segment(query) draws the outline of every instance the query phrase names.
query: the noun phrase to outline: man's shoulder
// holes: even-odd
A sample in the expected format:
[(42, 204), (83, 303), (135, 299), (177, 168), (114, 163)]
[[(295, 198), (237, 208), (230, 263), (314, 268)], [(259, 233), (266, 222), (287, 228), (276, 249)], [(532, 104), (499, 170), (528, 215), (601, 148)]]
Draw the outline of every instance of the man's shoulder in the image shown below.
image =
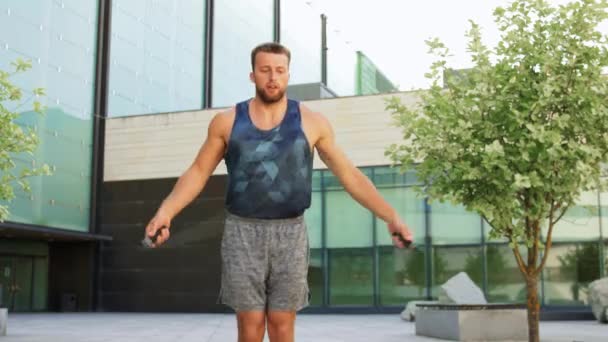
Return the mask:
[(213, 117), (209, 125), (209, 131), (216, 131), (219, 133), (226, 133), (231, 130), (233, 123), (235, 119), (236, 107), (231, 107), (224, 110), (217, 112)]
[(220, 118), (218, 119), (222, 120), (228, 119), (235, 116), (236, 111), (236, 107), (234, 106), (229, 108), (228, 108), (218, 112), (215, 114), (215, 118)]

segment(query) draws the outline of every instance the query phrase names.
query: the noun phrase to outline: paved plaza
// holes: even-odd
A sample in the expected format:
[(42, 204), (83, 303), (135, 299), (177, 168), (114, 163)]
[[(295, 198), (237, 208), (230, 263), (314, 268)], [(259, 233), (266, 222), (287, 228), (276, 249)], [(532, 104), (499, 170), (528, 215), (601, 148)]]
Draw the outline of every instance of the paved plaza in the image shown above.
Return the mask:
[[(236, 342), (236, 322), (233, 314), (170, 314), (110, 313), (42, 313), (38, 314), (9, 314), (8, 335), (0, 338), (0, 342), (104, 342), (108, 341), (143, 342), (167, 342), (171, 341), (188, 342)], [(366, 342), (441, 341), (436, 339), (416, 337), (413, 323), (402, 321), (398, 314), (386, 315), (377, 314), (367, 315), (302, 314), (297, 317), (296, 342), (334, 342), (339, 341)], [(541, 321), (541, 341), (560, 341), (608, 342), (608, 325), (601, 325), (594, 321)]]

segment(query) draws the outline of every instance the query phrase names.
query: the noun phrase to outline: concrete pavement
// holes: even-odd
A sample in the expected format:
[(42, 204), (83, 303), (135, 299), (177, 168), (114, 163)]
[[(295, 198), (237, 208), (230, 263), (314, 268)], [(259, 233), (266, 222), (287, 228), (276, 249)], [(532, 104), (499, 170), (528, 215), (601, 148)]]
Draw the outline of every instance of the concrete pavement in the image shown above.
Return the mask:
[[(52, 313), (26, 314), (10, 313), (7, 336), (0, 338), (0, 342), (116, 342), (120, 341), (139, 342), (167, 342), (171, 341), (188, 342), (230, 342), (237, 341), (236, 322), (233, 314), (173, 314), (165, 313), (153, 314), (131, 313)], [(436, 339), (416, 337), (413, 323), (402, 321), (397, 314), (387, 315), (365, 315), (303, 314), (298, 316), (296, 326), (296, 342), (303, 342), (364, 342), (443, 341)], [(602, 325), (594, 321), (550, 321), (541, 323), (541, 341), (552, 342), (604, 342), (608, 341), (608, 325)]]

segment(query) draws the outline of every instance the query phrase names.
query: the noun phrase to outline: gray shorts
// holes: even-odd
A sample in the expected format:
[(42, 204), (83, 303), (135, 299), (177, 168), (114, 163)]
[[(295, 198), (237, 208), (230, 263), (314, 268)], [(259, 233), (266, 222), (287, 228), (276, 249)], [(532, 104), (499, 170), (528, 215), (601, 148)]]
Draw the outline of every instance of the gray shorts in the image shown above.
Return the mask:
[(297, 311), (307, 306), (309, 302), (309, 290), (307, 280), (309, 260), (309, 247), (307, 230), (303, 216), (287, 219), (254, 219), (241, 217), (227, 213), (221, 245), (222, 272), (219, 302), (228, 305), (236, 311), (264, 311), (268, 310), (285, 311)]

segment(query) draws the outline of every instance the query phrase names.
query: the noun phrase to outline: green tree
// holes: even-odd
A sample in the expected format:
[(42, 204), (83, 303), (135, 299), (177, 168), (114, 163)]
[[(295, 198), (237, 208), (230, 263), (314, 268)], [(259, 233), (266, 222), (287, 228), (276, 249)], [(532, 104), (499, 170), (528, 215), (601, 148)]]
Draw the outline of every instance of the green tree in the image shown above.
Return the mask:
[[(458, 74), (450, 73), (447, 65), (448, 49), (437, 38), (426, 42), (437, 58), (426, 76), (434, 81), (432, 87), (421, 95), (421, 100), (417, 107), (406, 107), (396, 97), (388, 100), (387, 109), (393, 112), (397, 123), (403, 130), (404, 143), (390, 145), (386, 154), (404, 170), (414, 168), (423, 184), (423, 190), (430, 199), (459, 203), (483, 216), (492, 227), (491, 237), (506, 237), (509, 241), (519, 268), (526, 281), (529, 333), (529, 341), (538, 341), (539, 300), (537, 279), (546, 262), (551, 245), (553, 228), (583, 190), (600, 186), (600, 165), (606, 161), (608, 152), (608, 84), (601, 71), (608, 65), (608, 38), (597, 30), (597, 25), (608, 17), (608, 1), (583, 0), (555, 7), (542, 0), (515, 0), (506, 8), (497, 8), (494, 13), (502, 38), (495, 48), (490, 49), (483, 44), (479, 27), (473, 21), (466, 35), (474, 67), (465, 73)], [(520, 248), (527, 248), (527, 256), (523, 258)], [(444, 87), (440, 86), (440, 77), (445, 74)]]
[[(31, 63), (19, 59), (10, 65), (15, 69), (11, 71), (0, 70), (0, 201), (10, 201), (15, 197), (14, 188), (18, 186), (25, 191), (31, 191), (26, 178), (37, 175), (50, 174), (48, 166), (44, 165), (38, 168), (21, 167), (18, 171), (14, 160), (17, 153), (25, 153), (32, 156), (37, 146), (39, 141), (34, 130), (30, 128), (22, 128), (15, 121), (22, 115), (18, 111), (23, 104), (34, 98), (32, 110), (42, 114), (43, 108), (37, 98), (44, 95), (44, 90), (40, 88), (33, 89), (31, 97), (22, 102), (22, 90), (11, 82), (10, 78), (31, 68)], [(9, 209), (7, 205), (0, 205), (0, 223), (9, 217)]]

